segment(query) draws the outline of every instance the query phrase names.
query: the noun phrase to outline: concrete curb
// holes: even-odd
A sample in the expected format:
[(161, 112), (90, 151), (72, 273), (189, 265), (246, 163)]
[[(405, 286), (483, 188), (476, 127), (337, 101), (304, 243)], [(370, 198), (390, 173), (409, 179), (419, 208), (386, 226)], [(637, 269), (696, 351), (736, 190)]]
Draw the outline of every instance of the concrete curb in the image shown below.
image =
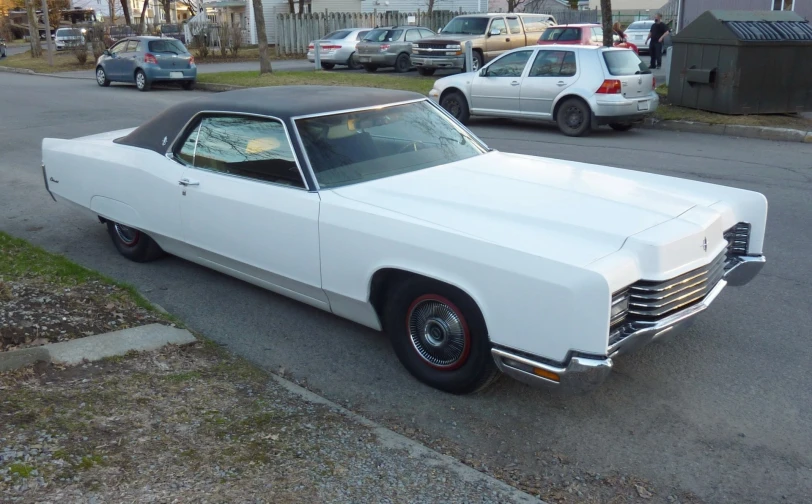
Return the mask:
[(376, 435), (383, 446), (387, 448), (407, 450), (410, 457), (420, 458), (423, 463), (433, 467), (440, 467), (450, 470), (467, 482), (483, 481), (500, 490), (510, 497), (512, 502), (523, 503), (546, 504), (545, 502), (506, 483), (466, 465), (454, 458), (435, 451), (420, 443), (380, 425), (300, 386), (278, 375), (271, 373), (271, 377), (286, 390), (309, 402), (326, 406), (355, 422), (371, 429)]
[(95, 80), (94, 77), (85, 76), (65, 75), (61, 75), (57, 73), (39, 73), (32, 71), (34, 70), (26, 69), (0, 66), (0, 72), (12, 73), (16, 73), (30, 75), (49, 77), (54, 78), (68, 79), (89, 80)]
[(195, 90), (214, 92), (223, 92), (232, 90), (245, 89), (245, 86), (240, 86), (224, 84), (202, 83), (198, 81), (195, 85)]
[(80, 364), (86, 360), (95, 361), (110, 357), (124, 355), (131, 351), (149, 351), (158, 349), (169, 344), (181, 345), (190, 344), (198, 341), (189, 331), (160, 324), (150, 324), (148, 325), (52, 344), (0, 353), (0, 372), (14, 370), (41, 361), (70, 365)]
[(713, 124), (693, 121), (665, 121), (648, 118), (639, 127), (650, 129), (709, 134), (748, 138), (791, 142), (812, 143), (812, 131), (807, 131), (788, 128), (782, 128), (736, 125)]

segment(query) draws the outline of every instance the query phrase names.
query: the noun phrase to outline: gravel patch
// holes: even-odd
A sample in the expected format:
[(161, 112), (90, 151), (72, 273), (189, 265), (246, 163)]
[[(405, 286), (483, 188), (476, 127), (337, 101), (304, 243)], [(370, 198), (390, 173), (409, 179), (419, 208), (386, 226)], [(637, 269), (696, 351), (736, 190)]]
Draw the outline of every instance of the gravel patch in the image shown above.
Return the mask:
[(306, 402), (249, 365), (203, 343), (63, 369), (44, 364), (0, 376), (0, 424), (5, 425), (0, 436), (0, 502), (352, 502), (469, 503), (512, 502), (511, 497), (490, 481), (466, 481), (449, 469), (428, 464), (406, 450), (384, 447), (373, 431), (326, 406)]

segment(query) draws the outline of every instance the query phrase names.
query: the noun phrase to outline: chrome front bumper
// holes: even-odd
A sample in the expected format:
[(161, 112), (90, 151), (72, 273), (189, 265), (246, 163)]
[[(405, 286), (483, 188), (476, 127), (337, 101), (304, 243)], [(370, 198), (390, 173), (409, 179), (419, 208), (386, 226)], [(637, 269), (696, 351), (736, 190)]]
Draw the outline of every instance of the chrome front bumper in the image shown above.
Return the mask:
[(539, 358), (504, 348), (492, 348), (492, 355), (499, 370), (510, 377), (533, 386), (559, 389), (566, 393), (574, 393), (587, 392), (600, 386), (610, 375), (613, 365), (613, 357), (632, 353), (651, 343), (676, 336), (692, 325), (696, 316), (705, 311), (727, 285), (736, 286), (745, 285), (758, 274), (766, 262), (765, 256), (740, 256), (737, 263), (726, 271), (723, 277), (702, 301), (679, 312), (655, 322), (641, 322), (633, 325), (630, 332), (608, 348), (606, 357), (594, 357), (573, 355), (566, 364), (550, 364)]

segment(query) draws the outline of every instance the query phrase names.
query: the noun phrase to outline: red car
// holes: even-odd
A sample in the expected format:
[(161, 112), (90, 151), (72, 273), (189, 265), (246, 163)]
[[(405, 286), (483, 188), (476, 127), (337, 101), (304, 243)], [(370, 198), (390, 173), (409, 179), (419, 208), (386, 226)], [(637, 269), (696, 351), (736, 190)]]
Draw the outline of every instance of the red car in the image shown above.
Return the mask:
[[(566, 25), (557, 25), (548, 27), (542, 34), (537, 43), (539, 45), (565, 44), (580, 45), (603, 45), (603, 30), (601, 25), (597, 24), (570, 24)], [(633, 50), (638, 55), (638, 49), (636, 45), (627, 41), (626, 36), (622, 39), (616, 34), (614, 34), (614, 46)]]

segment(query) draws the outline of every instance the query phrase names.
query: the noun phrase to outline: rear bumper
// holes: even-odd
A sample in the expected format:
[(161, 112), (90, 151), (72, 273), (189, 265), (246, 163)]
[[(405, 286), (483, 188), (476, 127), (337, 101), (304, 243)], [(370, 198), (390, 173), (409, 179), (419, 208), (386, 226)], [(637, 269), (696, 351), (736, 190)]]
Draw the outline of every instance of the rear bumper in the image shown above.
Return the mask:
[(364, 64), (370, 65), (387, 66), (394, 66), (396, 60), (398, 55), (396, 54), (390, 54), (386, 53), (382, 54), (362, 54), (358, 53), (358, 59), (359, 63)]
[[(659, 97), (654, 91), (650, 94), (643, 97), (632, 99), (626, 99), (619, 95), (598, 99), (593, 98), (592, 108), (596, 121), (600, 125), (619, 122), (633, 122), (641, 120), (655, 112), (659, 105)], [(643, 110), (640, 110), (642, 105)]]
[[(164, 69), (154, 66), (147, 66), (142, 68), (144, 70), (148, 80), (153, 81), (173, 81), (196, 80), (197, 68), (195, 67), (188, 69)], [(170, 74), (178, 71), (182, 75), (179, 77), (175, 77)]]
[[(322, 52), (320, 55), (320, 62), (334, 64), (344, 65), (348, 63), (350, 57), (354, 51), (353, 49), (342, 49), (330, 52)], [(307, 54), (308, 62), (315, 63), (315, 52), (310, 50)]]
[(464, 57), (429, 57), (412, 55), (411, 58), (412, 65), (416, 67), (437, 68), (441, 68), (460, 69), (464, 68)]
[(705, 311), (727, 285), (736, 286), (745, 285), (758, 274), (766, 262), (765, 256), (740, 256), (736, 264), (725, 272), (723, 277), (701, 302), (655, 322), (636, 323), (627, 334), (607, 348), (607, 356), (594, 356), (572, 355), (566, 363), (551, 363), (545, 359), (502, 347), (492, 348), (492, 355), (499, 370), (508, 376), (536, 387), (554, 388), (566, 393), (576, 393), (587, 392), (596, 388), (604, 382), (611, 373), (614, 357), (632, 353), (653, 342), (673, 338), (691, 326), (699, 314)]

